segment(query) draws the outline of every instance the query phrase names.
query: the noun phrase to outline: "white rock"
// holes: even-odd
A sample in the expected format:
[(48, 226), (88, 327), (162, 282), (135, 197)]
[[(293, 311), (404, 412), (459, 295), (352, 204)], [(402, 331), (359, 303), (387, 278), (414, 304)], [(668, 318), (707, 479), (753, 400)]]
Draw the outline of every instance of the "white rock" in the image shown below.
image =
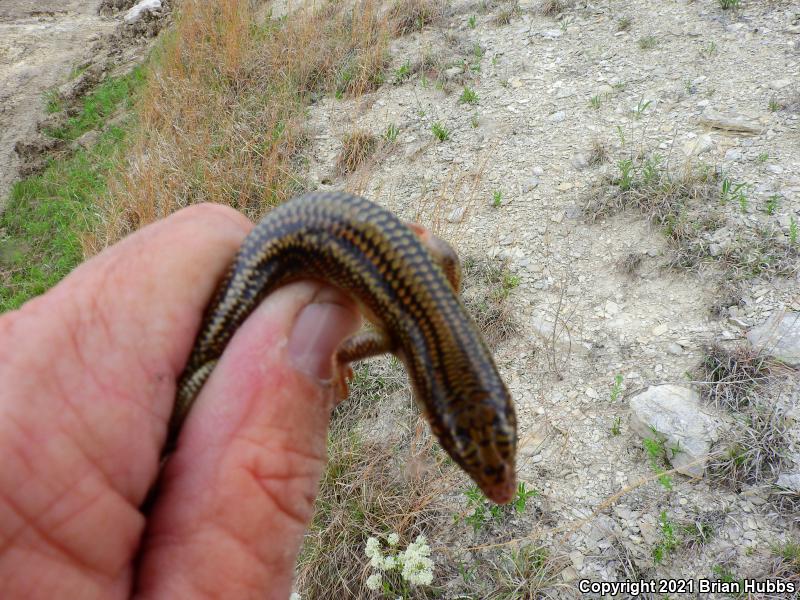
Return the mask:
[(705, 134), (694, 139), (690, 140), (683, 145), (683, 152), (688, 156), (698, 156), (709, 151), (714, 148), (714, 143), (710, 135)]
[(795, 491), (795, 492), (800, 493), (800, 473), (795, 473), (791, 474), (783, 473), (777, 479), (775, 485), (779, 487)]
[(540, 182), (537, 176), (533, 176), (524, 181), (522, 185), (522, 193), (527, 193), (538, 187)]
[(682, 473), (690, 476), (699, 477), (703, 476), (707, 456), (711, 449), (712, 444), (718, 440), (721, 427), (721, 417), (715, 414), (708, 408), (701, 404), (699, 394), (690, 388), (669, 384), (650, 387), (630, 399), (631, 414), (630, 421), (631, 428), (644, 438), (652, 438), (655, 432), (663, 440), (672, 466)]
[(569, 553), (569, 557), (576, 570), (582, 569), (584, 563), (585, 557), (581, 552), (577, 550)]
[(162, 6), (161, 0), (142, 0), (128, 10), (123, 19), (126, 23), (130, 24), (140, 20), (145, 13), (160, 10)]
[(465, 214), (466, 208), (465, 206), (457, 206), (450, 212), (446, 219), (449, 223), (456, 223), (461, 222)]
[(615, 315), (619, 313), (620, 309), (619, 305), (612, 301), (608, 300), (605, 305), (605, 312), (609, 315)]
[(788, 79), (781, 79), (772, 81), (769, 85), (771, 89), (779, 90), (784, 88), (792, 84), (792, 80), (787, 78)]
[(655, 336), (660, 336), (667, 332), (668, 331), (668, 327), (667, 325), (662, 323), (653, 328), (652, 333)]
[(800, 312), (778, 312), (763, 324), (752, 329), (746, 336), (756, 350), (765, 352), (792, 367), (800, 367)]
[(741, 160), (742, 156), (742, 151), (737, 148), (732, 148), (728, 150), (727, 149), (724, 159), (727, 162), (733, 162)]
[(572, 166), (577, 170), (582, 170), (589, 166), (589, 159), (585, 154), (581, 153), (577, 153), (572, 157), (571, 162)]
[(699, 119), (700, 124), (710, 128), (726, 131), (731, 133), (755, 135), (761, 132), (761, 127), (758, 122), (736, 113), (719, 113), (708, 108)]
[(578, 574), (574, 567), (568, 565), (561, 573), (562, 580), (566, 583), (570, 583), (578, 578)]

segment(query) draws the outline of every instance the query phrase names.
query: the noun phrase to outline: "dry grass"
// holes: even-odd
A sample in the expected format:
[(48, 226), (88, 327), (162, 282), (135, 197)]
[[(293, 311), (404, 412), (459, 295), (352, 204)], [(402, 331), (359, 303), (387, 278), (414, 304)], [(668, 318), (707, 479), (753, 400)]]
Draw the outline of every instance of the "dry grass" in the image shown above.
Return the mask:
[(563, 12), (567, 7), (567, 3), (563, 0), (544, 0), (539, 8), (539, 13), (543, 15), (554, 17)]
[(518, 2), (514, 1), (508, 6), (501, 9), (496, 15), (493, 20), (494, 25), (502, 26), (510, 24), (513, 19), (521, 15), (521, 11)]
[(441, 20), (444, 15), (446, 4), (440, 0), (396, 0), (387, 13), (387, 18), (395, 35), (403, 35), (423, 29), (426, 25), (433, 24)]
[(370, 573), (364, 551), (369, 536), (398, 532), (403, 546), (423, 532), (436, 542), (432, 532), (436, 532), (451, 519), (443, 494), (451, 485), (454, 468), (447, 465), (444, 454), (434, 447), (426, 426), (408, 405), (392, 411), (397, 415), (396, 427), (386, 433), (377, 430), (381, 417), (388, 410), (388, 403), (380, 401), (386, 390), (370, 388), (381, 379), (370, 362), (362, 368), (374, 370), (359, 380), (353, 387), (367, 386), (364, 390), (353, 389), (355, 397), (345, 402), (335, 413), (329, 437), (328, 464), (317, 501), (315, 515), (300, 556), (297, 569), (297, 586), (304, 598), (374, 598), (364, 584)]
[(658, 155), (620, 160), (617, 164), (618, 173), (607, 180), (585, 206), (585, 212), (591, 221), (611, 215), (624, 209), (634, 209), (646, 216), (655, 224), (665, 228), (669, 236), (678, 240), (684, 235), (682, 218), (691, 206), (706, 204), (717, 197), (716, 174), (713, 170), (688, 164), (682, 170), (674, 170), (664, 165)]
[(772, 557), (771, 564), (767, 577), (771, 579), (780, 579), (786, 582), (793, 582), (796, 589), (800, 586), (800, 542), (796, 541), (788, 541), (782, 544), (774, 546), (771, 550)]
[(568, 565), (568, 559), (565, 554), (552, 555), (546, 547), (527, 543), (500, 555), (492, 562), (496, 587), (489, 597), (498, 600), (507, 600), (545, 598), (571, 598), (573, 590), (568, 584), (559, 584), (559, 575)]
[(710, 167), (688, 163), (681, 169), (674, 169), (657, 154), (635, 156), (618, 161), (616, 175), (608, 178), (596, 188), (583, 209), (590, 222), (626, 209), (633, 209), (645, 216), (665, 234), (671, 246), (670, 267), (681, 269), (696, 269), (712, 261), (726, 271), (727, 278), (735, 281), (746, 280), (756, 277), (794, 277), (800, 270), (800, 246), (776, 226), (742, 226), (738, 214), (748, 201), (744, 197), (738, 204), (722, 198), (723, 193), (718, 183), (718, 174)]
[(492, 260), (484, 257), (466, 256), (462, 260), (463, 280), (462, 299), (467, 310), (475, 321), (487, 342), (491, 348), (519, 332), (519, 325), (515, 319), (512, 306), (508, 301), (509, 293), (518, 284), (518, 280), (511, 273), (506, 262), (499, 260)]
[(771, 482), (785, 463), (791, 443), (791, 414), (795, 407), (791, 390), (797, 386), (797, 375), (791, 370), (747, 347), (728, 349), (715, 344), (707, 349), (699, 370), (697, 382), (707, 402), (725, 410), (735, 422), (727, 432), (723, 441), (728, 451), (711, 461), (709, 471), (711, 478), (737, 489), (746, 484), (760, 484)]
[(644, 256), (642, 253), (631, 252), (622, 257), (617, 263), (617, 269), (622, 273), (629, 277), (634, 277), (637, 273), (642, 263)]
[(95, 252), (136, 229), (194, 202), (209, 201), (229, 204), (253, 218), (305, 188), (300, 154), (308, 138), (304, 130), (304, 109), (314, 93), (359, 94), (379, 86), (387, 59), (390, 24), (379, 16), (379, 4), (366, 0), (348, 8), (346, 3), (327, 4), (321, 10), (303, 9), (280, 21), (257, 22), (247, 0), (223, 0), (214, 3), (187, 0), (181, 4), (174, 31), (165, 35), (151, 62), (151, 72), (138, 110), (139, 130), (132, 143), (128, 164), (102, 208), (102, 228), (86, 241), (87, 252)]
[(342, 141), (342, 149), (337, 159), (336, 165), (338, 170), (345, 175), (353, 172), (367, 160), (374, 152), (378, 144), (378, 138), (367, 131), (363, 130), (357, 130), (346, 135)]
[(596, 166), (604, 163), (609, 160), (609, 155), (608, 144), (597, 138), (593, 138), (589, 152), (588, 161), (590, 165)]
[(744, 485), (762, 484), (773, 480), (786, 462), (791, 439), (790, 435), (791, 419), (785, 408), (771, 398), (762, 396), (754, 396), (746, 409), (741, 411), (736, 415), (738, 423), (736, 428), (730, 431), (725, 442), (729, 450), (722, 456), (713, 460), (709, 465), (709, 473), (711, 478), (738, 490)]
[(699, 372), (699, 378), (707, 401), (717, 407), (721, 407), (727, 410), (739, 410), (748, 404), (750, 396), (759, 386), (768, 383), (771, 373), (771, 362), (768, 357), (755, 352), (750, 347), (738, 347), (730, 349), (715, 344), (706, 348)]

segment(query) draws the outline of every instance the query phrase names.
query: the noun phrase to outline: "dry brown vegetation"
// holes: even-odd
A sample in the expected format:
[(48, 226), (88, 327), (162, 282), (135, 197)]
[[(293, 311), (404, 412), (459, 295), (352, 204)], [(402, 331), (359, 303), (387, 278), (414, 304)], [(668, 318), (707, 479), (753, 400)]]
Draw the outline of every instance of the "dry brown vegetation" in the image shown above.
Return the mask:
[(370, 572), (364, 551), (368, 536), (397, 532), (404, 546), (419, 534), (437, 530), (451, 518), (444, 497), (454, 480), (454, 470), (428, 433), (427, 426), (416, 411), (409, 405), (404, 372), (395, 359), (382, 359), (361, 365), (357, 370), (350, 398), (338, 408), (332, 421), (328, 447), (328, 465), (320, 487), (314, 519), (299, 559), (297, 573), (297, 586), (307, 598), (354, 598), (371, 597), (364, 583)]
[(562, 12), (567, 8), (567, 4), (562, 0), (544, 0), (539, 8), (539, 12), (544, 15), (551, 16), (556, 16)]
[(444, 14), (445, 3), (438, 0), (397, 0), (388, 11), (387, 18), (395, 35), (401, 35), (420, 30), (425, 26), (439, 21)]
[(378, 138), (372, 134), (364, 130), (356, 130), (346, 135), (342, 141), (342, 149), (337, 159), (337, 168), (342, 174), (352, 173), (370, 157), (376, 149), (378, 142)]
[(735, 424), (727, 434), (724, 442), (727, 449), (722, 455), (714, 458), (709, 466), (710, 476), (736, 489), (745, 484), (762, 484), (773, 480), (786, 460), (790, 443), (791, 410), (795, 409), (791, 390), (797, 386), (797, 372), (768, 356), (759, 353), (748, 346), (724, 347), (717, 343), (705, 349), (705, 355), (697, 374), (697, 383), (707, 401), (733, 417)]
[(381, 84), (392, 24), (379, 17), (379, 4), (366, 0), (348, 8), (347, 3), (331, 3), (318, 10), (304, 9), (281, 20), (258, 20), (246, 0), (223, 0), (213, 3), (190, 0), (182, 3), (174, 30), (164, 38), (152, 57), (149, 78), (138, 110), (139, 126), (132, 142), (127, 164), (102, 209), (102, 226), (85, 244), (92, 253), (138, 228), (189, 204), (205, 201), (229, 204), (254, 219), (305, 187), (299, 156), (306, 140), (303, 111), (314, 93), (360, 94)]

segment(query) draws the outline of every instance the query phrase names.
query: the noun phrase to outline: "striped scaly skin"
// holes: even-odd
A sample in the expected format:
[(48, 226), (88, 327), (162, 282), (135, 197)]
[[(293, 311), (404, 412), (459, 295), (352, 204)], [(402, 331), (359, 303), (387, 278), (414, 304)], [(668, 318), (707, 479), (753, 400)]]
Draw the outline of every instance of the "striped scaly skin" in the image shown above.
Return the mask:
[[(441, 445), (493, 501), (506, 504), (515, 493), (516, 416), (512, 400), (487, 347), (457, 296), (457, 258), (449, 245), (433, 237), (422, 243), (424, 229), (406, 225), (390, 212), (367, 200), (341, 191), (306, 194), (273, 209), (249, 234), (208, 308), (179, 385), (169, 433), (167, 452), (173, 448), (180, 428), (194, 400), (237, 328), (269, 292), (290, 281), (310, 279), (325, 281), (351, 295), (380, 330), (377, 334), (359, 334), (344, 343), (336, 357), (340, 364), (389, 351), (395, 353), (406, 365), (416, 397)], [(446, 260), (449, 252), (455, 262)]]

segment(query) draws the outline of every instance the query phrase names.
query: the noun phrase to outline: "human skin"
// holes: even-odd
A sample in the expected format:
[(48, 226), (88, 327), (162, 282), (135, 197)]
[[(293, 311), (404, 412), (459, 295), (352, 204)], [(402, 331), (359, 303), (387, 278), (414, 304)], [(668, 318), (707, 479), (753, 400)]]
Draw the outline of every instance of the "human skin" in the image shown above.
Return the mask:
[(290, 593), (295, 559), (310, 518), (326, 456), (326, 432), (335, 394), (332, 354), (339, 343), (357, 329), (361, 320), (353, 303), (334, 289), (313, 281), (293, 283), (270, 295), (235, 334), (184, 424), (176, 450), (162, 472), (156, 500), (147, 516), (139, 508), (159, 475), (159, 464), (178, 378), (188, 356), (207, 301), (252, 224), (235, 210), (215, 204), (190, 207), (139, 231), (80, 266), (52, 290), (0, 319), (0, 598), (251, 598), (285, 600)]

